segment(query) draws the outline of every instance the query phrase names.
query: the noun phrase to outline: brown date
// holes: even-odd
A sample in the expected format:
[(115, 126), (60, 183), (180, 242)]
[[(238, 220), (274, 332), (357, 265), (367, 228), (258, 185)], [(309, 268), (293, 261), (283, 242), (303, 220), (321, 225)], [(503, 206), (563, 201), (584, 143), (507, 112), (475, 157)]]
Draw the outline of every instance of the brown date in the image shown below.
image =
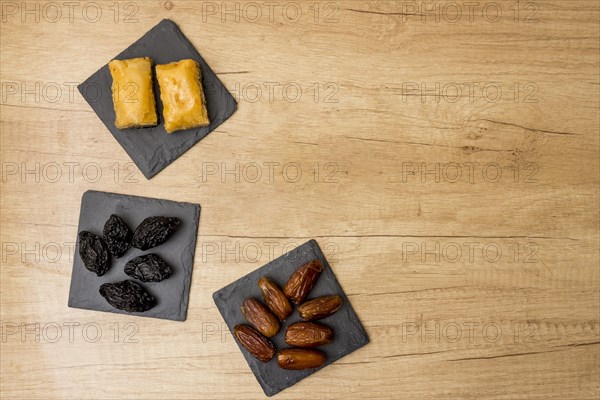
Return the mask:
[(246, 299), (240, 308), (242, 313), (248, 322), (262, 334), (268, 337), (274, 336), (280, 330), (280, 324), (277, 318), (261, 303), (257, 300), (253, 299)]
[(320, 367), (324, 364), (326, 357), (324, 353), (320, 351), (312, 349), (303, 349), (289, 348), (287, 349), (283, 349), (279, 351), (277, 357), (278, 364), (282, 369), (296, 370), (300, 370)]
[(333, 337), (333, 331), (329, 327), (319, 323), (313, 322), (299, 322), (290, 325), (287, 329), (285, 336), (285, 341), (289, 346), (304, 347), (316, 347), (330, 343)]
[(300, 304), (311, 290), (324, 268), (321, 260), (315, 259), (299, 267), (292, 275), (284, 287), (284, 293), (290, 300), (296, 304)]
[(322, 319), (327, 317), (339, 310), (343, 302), (341, 297), (337, 295), (328, 295), (309, 300), (298, 307), (298, 312), (301, 318), (308, 321)]
[(292, 307), (289, 301), (278, 286), (278, 285), (271, 281), (266, 277), (262, 277), (258, 282), (258, 285), (261, 291), (266, 304), (269, 308), (277, 317), (280, 321), (285, 321), (288, 316), (292, 313)]
[(249, 351), (254, 357), (263, 362), (267, 362), (272, 359), (275, 354), (275, 348), (271, 341), (265, 337), (249, 325), (238, 325), (234, 327), (234, 335), (241, 345)]

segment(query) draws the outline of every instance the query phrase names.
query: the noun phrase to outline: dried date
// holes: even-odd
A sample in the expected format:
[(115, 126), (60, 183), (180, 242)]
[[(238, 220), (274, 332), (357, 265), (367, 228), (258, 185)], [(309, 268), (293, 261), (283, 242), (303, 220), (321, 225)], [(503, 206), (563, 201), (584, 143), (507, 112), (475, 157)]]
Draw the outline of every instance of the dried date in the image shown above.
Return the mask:
[(119, 282), (102, 284), (99, 290), (100, 294), (106, 299), (109, 304), (118, 309), (130, 312), (144, 312), (154, 307), (157, 303), (155, 298), (142, 286), (136, 282), (131, 280), (125, 280)]
[(246, 299), (241, 306), (241, 311), (247, 321), (266, 337), (272, 337), (280, 330), (280, 324), (277, 318), (261, 303), (255, 299)]
[(315, 259), (299, 267), (291, 276), (283, 289), (284, 293), (290, 300), (296, 304), (300, 304), (312, 289), (324, 268), (323, 264), (320, 260)]
[(254, 357), (263, 362), (267, 362), (272, 359), (275, 354), (275, 348), (271, 341), (250, 326), (246, 325), (238, 325), (234, 327), (234, 335), (243, 347), (247, 349)]
[(104, 275), (110, 267), (110, 256), (108, 247), (100, 237), (88, 231), (83, 231), (78, 234), (79, 242), (79, 254), (86, 268), (90, 271), (94, 272), (98, 276)]
[(283, 349), (278, 352), (277, 357), (278, 364), (281, 368), (291, 370), (300, 370), (320, 367), (325, 363), (326, 357), (323, 352), (313, 349), (305, 349), (290, 348), (286, 349)]
[(116, 214), (112, 214), (106, 222), (104, 226), (103, 233), (104, 239), (111, 254), (117, 258), (121, 257), (129, 249), (133, 237), (133, 233), (127, 224)]
[(258, 285), (261, 291), (266, 304), (273, 313), (277, 316), (280, 321), (284, 321), (293, 312), (292, 307), (288, 300), (281, 290), (278, 285), (265, 277), (263, 277), (258, 281)]
[(287, 329), (285, 336), (285, 341), (289, 346), (304, 347), (316, 347), (330, 343), (333, 337), (333, 331), (328, 326), (314, 322), (298, 322), (290, 325)]
[(169, 278), (172, 274), (172, 268), (161, 258), (157, 255), (153, 254), (147, 254), (135, 258), (127, 262), (125, 266), (124, 271), (126, 274), (143, 282), (159, 282)]
[(179, 219), (175, 217), (168, 217), (156, 216), (145, 218), (136, 229), (133, 236), (132, 242), (132, 246), (142, 250), (147, 250), (165, 243), (177, 229), (181, 223)]
[(298, 307), (298, 312), (301, 318), (308, 321), (322, 319), (327, 317), (339, 310), (343, 302), (340, 296), (336, 295), (328, 295), (316, 298), (303, 303), (303, 304)]

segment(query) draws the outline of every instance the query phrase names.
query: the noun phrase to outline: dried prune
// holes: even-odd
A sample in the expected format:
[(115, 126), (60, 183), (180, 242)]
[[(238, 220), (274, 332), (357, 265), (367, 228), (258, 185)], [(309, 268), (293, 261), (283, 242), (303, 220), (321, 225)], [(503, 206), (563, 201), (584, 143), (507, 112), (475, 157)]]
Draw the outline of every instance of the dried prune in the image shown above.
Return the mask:
[(175, 217), (168, 217), (156, 216), (144, 219), (140, 225), (136, 229), (133, 236), (132, 246), (142, 250), (146, 250), (157, 246), (166, 242), (179, 226), (181, 221)]
[(104, 239), (111, 254), (118, 258), (122, 256), (129, 248), (133, 237), (133, 233), (127, 224), (116, 214), (112, 214), (106, 222), (104, 226), (103, 233)]
[(119, 282), (102, 284), (99, 290), (100, 294), (106, 299), (109, 304), (118, 309), (130, 312), (144, 312), (154, 307), (157, 303), (155, 298), (142, 286), (136, 282), (131, 280), (125, 280)]
[(147, 254), (135, 258), (127, 262), (125, 266), (124, 271), (126, 274), (143, 282), (159, 282), (170, 277), (172, 273), (171, 267), (160, 257), (154, 254)]
[(100, 276), (104, 275), (110, 267), (110, 256), (108, 248), (104, 241), (99, 236), (87, 231), (83, 231), (78, 234), (79, 242), (79, 254), (86, 268)]

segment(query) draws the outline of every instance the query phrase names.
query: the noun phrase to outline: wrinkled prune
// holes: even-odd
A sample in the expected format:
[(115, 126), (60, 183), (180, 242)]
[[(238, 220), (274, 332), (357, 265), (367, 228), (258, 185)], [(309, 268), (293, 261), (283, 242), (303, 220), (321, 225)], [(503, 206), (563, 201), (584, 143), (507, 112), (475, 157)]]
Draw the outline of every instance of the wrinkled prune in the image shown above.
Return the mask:
[(159, 282), (170, 277), (172, 273), (171, 267), (160, 257), (154, 254), (147, 254), (135, 258), (127, 262), (125, 266), (124, 271), (126, 274), (143, 282)]
[(133, 236), (132, 246), (142, 250), (146, 250), (157, 246), (166, 242), (179, 226), (181, 221), (175, 217), (168, 217), (156, 216), (144, 219), (140, 225), (136, 229)]
[(99, 290), (100, 294), (106, 299), (109, 304), (118, 309), (130, 312), (144, 312), (154, 307), (157, 303), (155, 298), (142, 286), (136, 282), (131, 280), (125, 280), (119, 282), (102, 284)]
[(104, 239), (111, 254), (118, 258), (122, 256), (129, 248), (133, 237), (133, 233), (127, 224), (116, 214), (112, 214), (106, 222), (104, 226), (103, 233)]
[(86, 268), (100, 276), (104, 275), (110, 267), (110, 257), (108, 248), (104, 241), (99, 236), (87, 231), (83, 231), (78, 234), (79, 242), (79, 254)]

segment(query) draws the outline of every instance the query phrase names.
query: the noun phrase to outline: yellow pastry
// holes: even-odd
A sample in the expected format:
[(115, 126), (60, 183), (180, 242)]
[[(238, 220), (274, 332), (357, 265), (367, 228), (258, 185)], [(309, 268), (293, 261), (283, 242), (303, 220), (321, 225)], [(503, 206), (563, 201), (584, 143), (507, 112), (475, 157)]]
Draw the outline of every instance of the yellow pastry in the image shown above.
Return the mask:
[(113, 60), (109, 63), (109, 67), (113, 81), (112, 86), (113, 103), (116, 117), (115, 124), (118, 129), (155, 126), (157, 123), (156, 105), (153, 91), (152, 74), (152, 62), (149, 57), (122, 60)]
[(202, 84), (202, 76), (200, 67), (197, 62), (191, 59), (185, 59), (180, 61), (156, 66), (156, 74), (160, 90), (160, 97), (163, 104), (163, 111), (164, 125), (167, 132), (171, 133), (176, 131), (206, 126), (210, 124)]

